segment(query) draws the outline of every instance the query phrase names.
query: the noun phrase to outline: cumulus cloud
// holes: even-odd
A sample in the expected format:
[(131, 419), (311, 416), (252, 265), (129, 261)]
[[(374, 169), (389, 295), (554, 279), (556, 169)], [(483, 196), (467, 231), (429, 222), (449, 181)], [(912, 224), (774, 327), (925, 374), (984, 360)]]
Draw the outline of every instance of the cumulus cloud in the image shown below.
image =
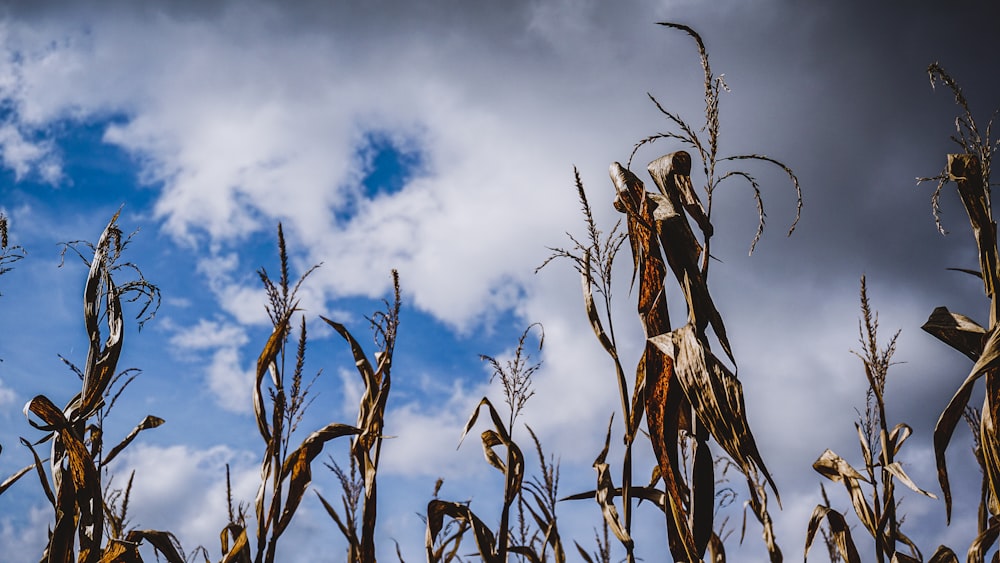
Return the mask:
[(255, 456), (249, 452), (235, 450), (225, 446), (197, 449), (182, 445), (163, 447), (137, 443), (127, 449), (113, 464), (113, 471), (117, 476), (112, 486), (124, 487), (128, 475), (135, 470), (135, 475), (130, 503), (130, 520), (142, 529), (172, 530), (183, 541), (187, 552), (199, 545), (209, 548), (214, 553), (221, 527), (229, 520), (226, 493), (226, 466), (229, 465), (234, 502), (252, 503), (259, 483), (259, 468), (255, 467)]
[(255, 379), (255, 370), (243, 366), (241, 348), (248, 342), (249, 338), (244, 327), (230, 323), (201, 319), (194, 327), (180, 328), (170, 341), (177, 350), (183, 353), (194, 353), (198, 359), (208, 354), (210, 359), (206, 362), (198, 361), (199, 365), (208, 364), (204, 369), (204, 375), (209, 389), (219, 406), (230, 412), (243, 413), (251, 412), (253, 386)]

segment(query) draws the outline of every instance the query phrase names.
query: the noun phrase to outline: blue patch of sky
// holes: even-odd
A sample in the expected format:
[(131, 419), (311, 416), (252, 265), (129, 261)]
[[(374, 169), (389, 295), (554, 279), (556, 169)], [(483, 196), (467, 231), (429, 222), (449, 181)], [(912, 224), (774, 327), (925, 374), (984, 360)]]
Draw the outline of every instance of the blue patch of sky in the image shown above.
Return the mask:
[(403, 189), (407, 183), (420, 174), (426, 161), (425, 155), (415, 143), (407, 142), (403, 143), (384, 132), (370, 131), (364, 135), (353, 156), (360, 164), (362, 174), (359, 184), (347, 187), (347, 200), (334, 214), (339, 223), (349, 221), (363, 203), (383, 195), (391, 195)]

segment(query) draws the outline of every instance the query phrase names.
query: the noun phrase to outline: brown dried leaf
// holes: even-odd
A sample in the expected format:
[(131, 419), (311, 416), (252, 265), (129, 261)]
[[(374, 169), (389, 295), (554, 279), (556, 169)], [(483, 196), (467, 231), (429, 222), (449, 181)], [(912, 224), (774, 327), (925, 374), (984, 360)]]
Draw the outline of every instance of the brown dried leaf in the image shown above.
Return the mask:
[(667, 514), (671, 553), (674, 558), (680, 560), (691, 560), (698, 552), (685, 507), (684, 498), (687, 492), (679, 466), (677, 447), (681, 423), (681, 413), (685, 412), (683, 393), (677, 385), (671, 385), (674, 380), (673, 360), (654, 345), (651, 341), (647, 341), (646, 348), (639, 365), (645, 370), (646, 392), (646, 416), (651, 445), (658, 464), (659, 473), (664, 482), (669, 508)]
[(472, 527), (481, 559), (488, 563), (501, 563), (498, 556), (494, 552), (494, 547), (496, 543), (494, 534), (484, 522), (466, 505), (458, 503), (434, 499), (428, 503), (427, 512), (427, 525), (425, 543), (429, 563), (437, 562), (441, 555), (436, 555), (433, 548), (435, 539), (443, 527), (443, 520), (445, 516), (467, 523)]
[(707, 349), (696, 335), (695, 328), (690, 323), (670, 333), (650, 338), (650, 342), (674, 360), (674, 371), (688, 401), (694, 409), (700, 422), (706, 426), (712, 436), (748, 477), (756, 470), (763, 475), (780, 502), (776, 486), (761, 457), (747, 420), (741, 385), (736, 376)]
[(866, 466), (867, 467), (873, 467), (873, 458), (870, 446), (866, 437), (859, 423), (855, 423), (856, 429), (858, 434), (859, 440)]
[[(612, 358), (617, 359), (617, 351), (604, 329), (593, 296), (592, 288), (593, 284), (591, 272), (589, 268), (584, 268), (584, 272), (582, 276), (582, 288), (586, 312), (592, 328), (601, 345)], [(590, 258), (589, 249), (585, 254), (585, 263), (589, 264)]]
[(981, 354), (983, 349), (983, 340), (987, 331), (968, 317), (957, 313), (952, 313), (945, 307), (937, 307), (931, 314), (929, 318), (921, 328), (956, 350), (964, 354), (975, 362)]
[(948, 179), (955, 182), (971, 223), (979, 251), (980, 271), (983, 275), (985, 294), (993, 297), (997, 284), (997, 267), (1000, 262), (997, 252), (996, 224), (992, 219), (987, 183), (983, 181), (983, 171), (977, 156), (970, 154), (948, 154), (947, 166)]
[(993, 547), (1000, 535), (1000, 521), (994, 520), (990, 526), (976, 537), (969, 549), (967, 561), (970, 563), (983, 563), (987, 552)]
[[(0, 495), (4, 492), (24, 475), (37, 467), (33, 464), (25, 467), (16, 472), (1, 483), (0, 484)], [(49, 492), (50, 496), (51, 492)]]
[(166, 421), (153, 415), (147, 415), (142, 422), (133, 429), (127, 436), (106, 455), (102, 461), (101, 465), (104, 466), (111, 462), (124, 448), (128, 446), (141, 431), (158, 427)]
[(814, 469), (822, 475), (835, 482), (843, 482), (851, 498), (855, 511), (865, 528), (875, 537), (878, 533), (879, 526), (872, 509), (868, 504), (858, 481), (869, 482), (845, 460), (833, 452), (828, 448), (813, 465)]
[(822, 475), (835, 482), (841, 482), (846, 479), (851, 479), (869, 482), (865, 477), (856, 470), (845, 460), (830, 449), (826, 449), (813, 465), (813, 468)]
[[(37, 415), (49, 427), (58, 433), (58, 440), (65, 452), (69, 467), (70, 479), (58, 483), (58, 492), (57, 513), (68, 492), (79, 512), (80, 563), (94, 563), (100, 556), (100, 548), (104, 525), (103, 499), (102, 495), (100, 477), (89, 452), (83, 442), (79, 439), (62, 412), (46, 396), (38, 395), (26, 405), (25, 410)], [(72, 538), (68, 548), (72, 551)]]
[[(85, 416), (97, 406), (113, 375), (121, 349), (123, 322), (118, 292), (108, 268), (109, 250), (112, 238), (118, 234), (116, 223), (120, 210), (113, 215), (94, 249), (84, 293), (84, 304), (85, 322), (90, 342), (81, 395), (82, 401), (80, 410)], [(102, 349), (100, 327), (101, 308), (100, 301), (102, 295), (105, 299), (107, 309), (106, 313), (109, 333)]]
[(902, 445), (905, 441), (912, 433), (912, 428), (908, 425), (904, 423), (899, 423), (891, 430), (888, 437), (888, 441), (891, 446), (894, 457), (900, 450)]
[(259, 432), (266, 443), (273, 444), (271, 430), (267, 418), (267, 411), (264, 401), (264, 396), (262, 389), (264, 377), (272, 367), (290, 328), (289, 323), (290, 316), (295, 312), (295, 306), (289, 308), (274, 326), (272, 332), (261, 353), (258, 357), (254, 390), (254, 409)]
[(926, 563), (959, 563), (959, 559), (953, 550), (943, 545), (939, 545), (932, 556)]
[(154, 530), (132, 530), (127, 534), (126, 539), (136, 545), (143, 541), (147, 542), (153, 546), (158, 556), (162, 555), (168, 563), (186, 563), (181, 554), (180, 544), (175, 536), (169, 532)]
[(822, 505), (817, 505), (813, 512), (808, 525), (804, 553), (806, 560), (813, 540), (824, 517), (830, 528), (832, 537), (841, 555), (847, 563), (861, 563), (861, 559), (856, 547), (844, 516), (840, 513)]
[(989, 335), (984, 345), (982, 354), (977, 360), (970, 373), (954, 395), (940, 416), (935, 426), (933, 439), (939, 480), (945, 500), (947, 522), (950, 522), (951, 508), (951, 495), (946, 466), (945, 453), (958, 422), (963, 419), (963, 413), (971, 397), (973, 386), (978, 379), (988, 371), (996, 370), (1000, 365), (1000, 323), (989, 331)]
[(43, 491), (53, 507), (56, 507), (56, 500), (45, 472), (43, 462), (32, 444), (27, 440), (23, 438), (20, 438), (20, 442), (31, 451), (34, 459), (34, 467), (42, 487)]
[(322, 451), (326, 442), (344, 436), (355, 435), (361, 432), (356, 427), (338, 423), (332, 423), (310, 434), (295, 451), (288, 455), (282, 468), (281, 480), (289, 479), (287, 497), (281, 516), (275, 527), (275, 536), (279, 535), (286, 528), (300, 503), (311, 480), (311, 463)]
[(921, 489), (915, 484), (905, 472), (899, 462), (893, 462), (883, 468), (909, 488), (918, 493), (933, 499), (937, 499), (936, 495)]
[[(345, 341), (349, 343), (355, 362), (356, 367), (363, 380), (367, 392), (371, 393), (380, 387), (376, 374), (362, 347), (345, 326), (322, 316), (320, 318), (333, 328)], [(378, 369), (380, 373), (383, 369), (381, 362)]]
[(505, 427), (502, 419), (488, 398), (484, 397), (477, 405), (465, 426), (459, 442), (460, 447), (468, 433), (475, 424), (478, 418), (479, 413), (482, 406), (487, 406), (496, 431), (503, 442), (511, 442), (510, 437)]
[(631, 551), (635, 544), (622, 523), (613, 501), (615, 494), (615, 489), (612, 479), (609, 466), (605, 461), (610, 446), (611, 426), (611, 420), (609, 424), (604, 447), (592, 466), (597, 470), (597, 488), (595, 494), (596, 501), (601, 506), (603, 517), (614, 534), (627, 550)]
[(986, 373), (986, 391), (981, 415), (979, 432), (980, 436), (979, 441), (982, 465), (985, 471), (986, 481), (983, 485), (988, 486), (989, 509), (995, 516), (998, 511), (998, 500), (1000, 500), (1000, 437), (997, 432), (996, 422), (1000, 414), (1000, 373), (994, 369)]
[[(220, 535), (221, 542), (224, 555), (221, 563), (252, 563), (252, 558), (247, 533), (245, 527), (234, 523), (231, 523), (224, 528)], [(228, 544), (229, 537), (235, 538), (231, 549)]]

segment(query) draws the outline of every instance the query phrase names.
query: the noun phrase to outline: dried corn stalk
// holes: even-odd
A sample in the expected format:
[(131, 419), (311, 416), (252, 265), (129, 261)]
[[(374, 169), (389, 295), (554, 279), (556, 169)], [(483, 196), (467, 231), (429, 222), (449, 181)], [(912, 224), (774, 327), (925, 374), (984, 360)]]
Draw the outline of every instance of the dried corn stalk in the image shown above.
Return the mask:
[[(21, 439), (34, 458), (34, 468), (42, 488), (54, 511), (55, 519), (43, 557), (47, 561), (69, 562), (75, 559), (81, 563), (129, 561), (140, 561), (137, 545), (145, 540), (170, 563), (183, 562), (183, 554), (175, 538), (168, 531), (124, 530), (131, 477), (119, 509), (115, 507), (114, 499), (121, 491), (107, 491), (113, 497), (106, 497), (101, 472), (141, 431), (162, 425), (163, 419), (149, 415), (108, 452), (104, 449), (103, 422), (119, 395), (136, 375), (132, 370), (118, 371), (118, 361), (122, 351), (124, 334), (123, 298), (129, 302), (146, 298), (139, 313), (140, 325), (154, 314), (159, 302), (159, 289), (145, 279), (137, 266), (120, 260), (130, 240), (117, 226), (118, 212), (109, 222), (96, 245), (78, 241), (65, 244), (66, 250), (72, 250), (88, 265), (89, 271), (84, 290), (84, 318), (89, 340), (87, 361), (82, 370), (66, 362), (82, 380), (81, 391), (61, 410), (47, 396), (37, 395), (25, 405), (24, 412), (30, 425), (47, 434), (36, 442)], [(51, 442), (47, 473), (44, 463), (35, 448), (45, 442)], [(137, 279), (121, 281), (115, 277), (122, 269), (133, 273)], [(78, 247), (87, 246), (93, 253), (89, 260)], [(106, 336), (102, 332), (102, 321), (107, 330)]]
[[(307, 406), (308, 384), (302, 384), (306, 339), (305, 318), (301, 322), (293, 369), (286, 369), (286, 348), (291, 330), (291, 317), (298, 310), (297, 291), (303, 281), (316, 267), (308, 269), (293, 286), (289, 280), (287, 253), (280, 223), (277, 230), (281, 276), (275, 283), (262, 268), (259, 273), (269, 299), (267, 310), (273, 329), (258, 358), (253, 396), (256, 423), (265, 447), (261, 468), (261, 480), (254, 504), (257, 523), (254, 563), (273, 563), (278, 540), (291, 522), (311, 482), (312, 463), (322, 452), (327, 442), (337, 438), (360, 434), (362, 430), (347, 424), (331, 423), (313, 432), (292, 450), (292, 440), (302, 413)], [(243, 561), (245, 527), (232, 519), (224, 531), (231, 530), (237, 539), (231, 548), (223, 542), (224, 560)], [(264, 399), (266, 394), (270, 399), (270, 410)], [(271, 382), (265, 392), (265, 380)]]
[(997, 291), (1000, 280), (1000, 259), (998, 255), (996, 223), (992, 216), (990, 175), (992, 154), (1000, 145), (1000, 140), (995, 141), (990, 138), (991, 120), (984, 131), (980, 131), (961, 89), (939, 64), (934, 63), (927, 69), (933, 86), (940, 80), (951, 90), (962, 113), (956, 120), (956, 135), (951, 138), (961, 147), (963, 154), (949, 154), (944, 172), (933, 178), (921, 178), (920, 181), (937, 180), (938, 184), (932, 197), (932, 205), (939, 230), (943, 232), (938, 213), (939, 195), (946, 184), (954, 182), (968, 217), (978, 251), (979, 270), (971, 272), (981, 278), (986, 296), (990, 298), (989, 323), (985, 329), (964, 316), (953, 313), (942, 307), (936, 308), (922, 328), (971, 359), (975, 364), (941, 414), (935, 427), (934, 444), (939, 481), (944, 495), (947, 519), (951, 519), (952, 499), (945, 454), (957, 424), (964, 417), (975, 383), (984, 378), (986, 390), (978, 431), (982, 465), (984, 469), (984, 504), (981, 515), (988, 511), (992, 518), (979, 517), (979, 534), (969, 550), (969, 561), (982, 561), (985, 554), (996, 542), (1000, 523), (1000, 442), (997, 435), (996, 423), (1000, 410), (1000, 296)]

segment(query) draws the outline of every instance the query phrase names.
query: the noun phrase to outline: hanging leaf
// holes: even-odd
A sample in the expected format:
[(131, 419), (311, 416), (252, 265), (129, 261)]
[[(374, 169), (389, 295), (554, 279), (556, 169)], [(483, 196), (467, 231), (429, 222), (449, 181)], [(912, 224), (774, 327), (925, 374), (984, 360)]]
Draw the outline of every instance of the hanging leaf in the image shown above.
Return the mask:
[(807, 561), (809, 550), (820, 525), (825, 518), (830, 528), (831, 534), (841, 556), (848, 563), (861, 563), (861, 559), (854, 542), (844, 516), (840, 513), (822, 505), (817, 505), (808, 523), (804, 554)]

